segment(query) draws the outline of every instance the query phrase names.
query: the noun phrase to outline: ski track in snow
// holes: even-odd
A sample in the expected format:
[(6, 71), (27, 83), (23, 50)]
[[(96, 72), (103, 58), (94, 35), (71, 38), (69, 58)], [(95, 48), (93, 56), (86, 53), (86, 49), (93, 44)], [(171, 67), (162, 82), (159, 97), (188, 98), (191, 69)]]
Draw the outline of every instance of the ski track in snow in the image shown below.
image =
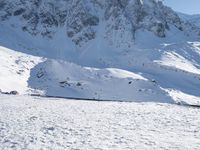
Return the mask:
[(94, 149), (98, 150), (103, 149), (123, 150), (134, 149), (200, 149), (200, 117), (200, 109), (167, 104), (151, 103), (103, 102), (70, 100), (41, 98), (37, 97), (19, 96), (8, 96), (0, 95), (0, 150), (19, 149), (60, 149)]

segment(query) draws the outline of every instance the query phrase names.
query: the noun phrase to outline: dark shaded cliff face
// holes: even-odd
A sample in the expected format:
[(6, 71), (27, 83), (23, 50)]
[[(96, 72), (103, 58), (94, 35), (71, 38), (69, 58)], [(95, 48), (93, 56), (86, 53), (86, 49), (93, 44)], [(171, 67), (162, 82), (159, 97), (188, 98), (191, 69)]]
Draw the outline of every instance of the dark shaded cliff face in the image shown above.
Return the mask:
[(195, 33), (198, 34), (197, 29), (193, 26), (189, 24), (185, 24), (178, 16), (175, 12), (169, 8), (164, 6), (161, 2), (154, 0), (56, 0), (58, 1), (50, 0), (0, 0), (0, 17), (1, 21), (16, 19), (20, 21), (21, 29), (33, 35), (41, 35), (45, 37), (52, 38), (55, 32), (56, 33), (58, 28), (65, 28), (66, 34), (75, 44), (80, 46), (84, 43), (89, 41), (95, 39), (97, 30), (100, 25), (104, 24), (105, 34), (112, 34), (109, 32), (127, 31), (131, 33), (133, 40), (135, 37), (135, 32), (140, 29), (145, 30), (152, 32), (157, 36), (161, 38), (166, 37), (166, 33), (170, 28), (171, 26), (176, 28), (181, 31), (186, 32), (191, 28), (195, 28)]

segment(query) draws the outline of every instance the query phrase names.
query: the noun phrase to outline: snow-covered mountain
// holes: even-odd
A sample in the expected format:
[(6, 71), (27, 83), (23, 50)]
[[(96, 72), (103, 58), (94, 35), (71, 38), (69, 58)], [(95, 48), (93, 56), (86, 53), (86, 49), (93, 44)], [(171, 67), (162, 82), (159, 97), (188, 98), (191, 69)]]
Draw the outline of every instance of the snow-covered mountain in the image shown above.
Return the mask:
[(195, 24), (195, 25), (200, 27), (200, 14), (190, 15), (182, 13), (178, 13), (178, 14), (182, 20), (183, 19), (185, 21), (191, 22), (191, 23)]
[(157, 0), (59, 0), (55, 1), (51, 0), (4, 0), (0, 2), (0, 56), (1, 60), (0, 87), (1, 91), (18, 90), (21, 94), (30, 93), (41, 93), (53, 96), (74, 97), (96, 99), (147, 101), (160, 101), (165, 102), (184, 101), (189, 100), (198, 101), (200, 96), (199, 88), (200, 84), (200, 28), (192, 23), (187, 22), (180, 18), (177, 13)]
[(125, 46), (129, 45), (128, 42), (132, 42), (138, 30), (145, 30), (153, 33), (159, 37), (166, 37), (168, 32), (174, 27), (176, 30), (183, 31), (188, 34), (195, 33), (199, 34), (199, 30), (197, 32), (189, 25), (182, 22), (176, 13), (169, 8), (164, 6), (161, 2), (153, 0), (111, 0), (107, 1), (101, 0), (102, 1), (94, 0), (60, 0), (56, 1), (48, 0), (33, 0), (29, 1), (23, 0), (9, 0), (7, 1), (1, 1), (1, 11), (0, 16), (2, 21), (8, 20), (15, 20), (15, 26), (17, 26), (23, 30), (33, 35), (41, 35), (45, 37), (53, 38), (58, 31), (58, 28), (64, 28), (65, 33), (76, 45), (81, 46), (96, 38), (100, 27), (102, 28), (103, 37), (112, 42), (117, 36), (112, 34), (116, 32), (119, 41), (125, 38), (127, 42)]

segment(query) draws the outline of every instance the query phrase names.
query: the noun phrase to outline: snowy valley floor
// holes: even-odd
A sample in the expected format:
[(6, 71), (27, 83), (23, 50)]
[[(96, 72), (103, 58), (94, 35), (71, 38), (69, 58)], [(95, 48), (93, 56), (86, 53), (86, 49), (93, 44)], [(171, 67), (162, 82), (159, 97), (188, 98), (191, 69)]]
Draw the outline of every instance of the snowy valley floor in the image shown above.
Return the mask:
[(79, 101), (75, 100), (51, 99), (35, 97), (21, 96), (10, 96), (0, 95), (0, 150), (19, 149), (55, 149), (53, 150), (62, 149), (99, 149), (114, 149), (112, 150), (132, 149), (200, 149), (200, 109), (175, 105), (157, 103), (113, 102)]

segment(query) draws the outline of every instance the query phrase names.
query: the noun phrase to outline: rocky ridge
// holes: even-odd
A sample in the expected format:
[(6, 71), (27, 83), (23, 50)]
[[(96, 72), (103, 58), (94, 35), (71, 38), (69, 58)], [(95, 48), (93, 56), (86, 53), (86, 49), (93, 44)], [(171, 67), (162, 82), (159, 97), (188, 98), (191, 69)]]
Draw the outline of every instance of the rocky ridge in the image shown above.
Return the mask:
[(186, 35), (191, 34), (200, 34), (199, 28), (192, 25), (181, 20), (177, 14), (170, 8), (163, 5), (161, 1), (151, 0), (79, 0), (60, 0), (56, 1), (48, 0), (32, 0), (28, 1), (24, 0), (5, 0), (0, 2), (0, 18), (3, 22), (9, 19), (16, 19), (20, 20), (21, 24), (19, 25), (24, 31), (28, 32), (33, 35), (41, 35), (45, 37), (52, 38), (57, 31), (58, 28), (64, 28), (66, 32), (66, 36), (68, 36), (75, 44), (80, 46), (89, 41), (95, 39), (98, 28), (103, 24), (105, 29), (105, 38), (112, 36), (113, 32), (117, 32), (120, 36), (119, 38), (123, 39), (124, 32), (128, 34), (129, 40), (134, 40), (135, 36), (135, 32), (138, 30), (146, 30), (152, 32), (157, 36), (163, 38), (167, 36), (166, 33), (168, 31), (173, 27), (180, 31), (183, 31)]

